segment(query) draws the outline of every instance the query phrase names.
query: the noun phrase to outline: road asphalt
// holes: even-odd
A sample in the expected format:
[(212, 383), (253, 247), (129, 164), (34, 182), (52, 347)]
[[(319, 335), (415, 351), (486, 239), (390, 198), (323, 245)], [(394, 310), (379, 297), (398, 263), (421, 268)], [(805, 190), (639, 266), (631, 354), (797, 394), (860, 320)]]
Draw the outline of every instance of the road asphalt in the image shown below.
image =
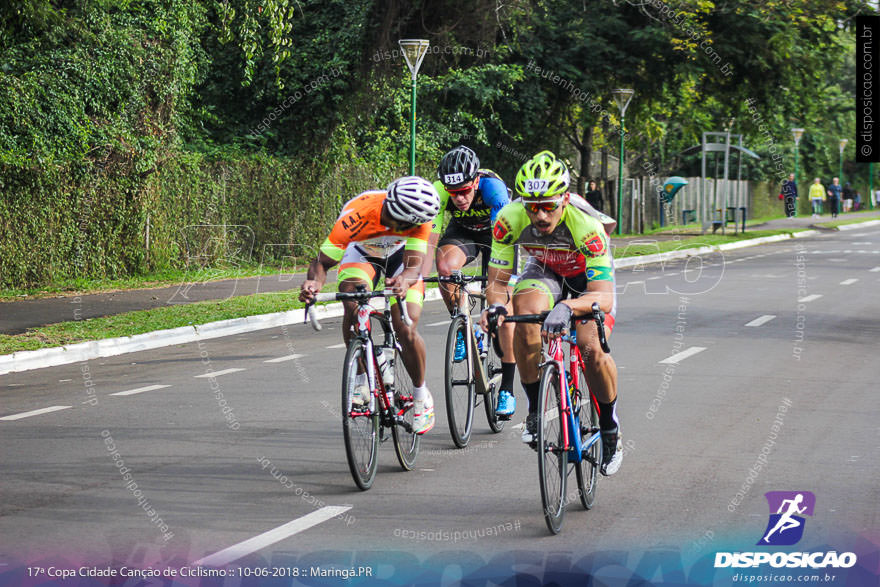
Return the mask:
[[(419, 326), (428, 347), (428, 383), (436, 401), (437, 425), (423, 439), (415, 471), (402, 472), (388, 443), (381, 446), (378, 476), (371, 491), (357, 491), (346, 466), (339, 415), (339, 384), (343, 353), (338, 319), (328, 319), (322, 332), (295, 325), (0, 377), (0, 466), (4, 472), (0, 482), (0, 560), (10, 569), (1, 584), (41, 584), (33, 581), (12, 582), (28, 566), (76, 568), (81, 564), (178, 569), (203, 560), (229, 560), (236, 569), (309, 574), (305, 580), (279, 579), (275, 584), (342, 584), (314, 578), (313, 569), (366, 568), (385, 584), (504, 584), (515, 573), (528, 584), (568, 583), (591, 574), (595, 585), (669, 584), (738, 585), (734, 573), (839, 575), (838, 585), (877, 584), (880, 522), (880, 429), (877, 424), (876, 355), (880, 331), (880, 227), (872, 226), (618, 271), (619, 313), (610, 342), (619, 371), (619, 413), (626, 452), (620, 473), (599, 480), (595, 508), (585, 512), (577, 500), (573, 475), (569, 480), (569, 505), (561, 535), (550, 536), (542, 518), (535, 454), (518, 441), (526, 400), (517, 384), (518, 413), (499, 435), (490, 433), (479, 406), (470, 447), (454, 449), (446, 423), (442, 373), (448, 316), (439, 302), (427, 303)], [(816, 501), (799, 544), (781, 550), (855, 552), (859, 560), (851, 569), (714, 569), (715, 553), (766, 550), (755, 546), (767, 529), (769, 509), (764, 494), (773, 491), (812, 492)], [(201, 584), (258, 584), (238, 578)]]

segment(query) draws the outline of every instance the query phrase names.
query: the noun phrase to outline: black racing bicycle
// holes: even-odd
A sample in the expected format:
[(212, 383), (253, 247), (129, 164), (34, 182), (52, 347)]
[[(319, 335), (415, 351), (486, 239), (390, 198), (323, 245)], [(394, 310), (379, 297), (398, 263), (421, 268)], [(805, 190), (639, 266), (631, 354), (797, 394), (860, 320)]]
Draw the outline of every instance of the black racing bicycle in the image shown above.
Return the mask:
[[(471, 313), (478, 304), (481, 312), (485, 306), (486, 300), (485, 291), (487, 277), (466, 275), (459, 271), (454, 271), (448, 276), (425, 277), (424, 282), (450, 283), (454, 285), (453, 294), (458, 303), (451, 313), (451, 320), (447, 334), (444, 375), (447, 415), (451, 436), (457, 448), (466, 448), (471, 436), (475, 407), (482, 402), (490, 429), (497, 434), (503, 429), (504, 421), (499, 419), (496, 413), (502, 369), (499, 355), (473, 324)], [(480, 292), (471, 292), (466, 286), (471, 283), (480, 283)]]

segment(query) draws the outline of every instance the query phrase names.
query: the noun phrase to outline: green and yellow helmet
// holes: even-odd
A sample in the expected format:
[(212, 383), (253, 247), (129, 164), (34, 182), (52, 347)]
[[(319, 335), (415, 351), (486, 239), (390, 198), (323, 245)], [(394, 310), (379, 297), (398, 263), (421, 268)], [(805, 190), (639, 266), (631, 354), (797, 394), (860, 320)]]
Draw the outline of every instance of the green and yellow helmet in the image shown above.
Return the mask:
[(545, 199), (557, 197), (565, 193), (570, 185), (570, 176), (567, 166), (550, 151), (542, 151), (533, 157), (520, 168), (515, 179), (515, 188), (517, 193), (525, 199)]

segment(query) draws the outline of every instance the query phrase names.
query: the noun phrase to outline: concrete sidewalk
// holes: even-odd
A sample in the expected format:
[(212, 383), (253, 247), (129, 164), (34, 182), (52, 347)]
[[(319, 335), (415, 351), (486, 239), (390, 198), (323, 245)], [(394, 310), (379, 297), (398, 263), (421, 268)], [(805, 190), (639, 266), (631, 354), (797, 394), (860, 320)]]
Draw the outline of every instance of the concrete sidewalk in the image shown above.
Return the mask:
[[(292, 274), (281, 274), (193, 283), (183, 283), (175, 286), (80, 295), (73, 295), (8, 302), (0, 302), (0, 334), (18, 334), (32, 328), (55, 323), (113, 315), (134, 311), (153, 309), (170, 305), (183, 304), (270, 292), (297, 291), (304, 278), (304, 273)], [(698, 225), (683, 226), (680, 231), (612, 238), (613, 247), (623, 251), (628, 243), (639, 242), (667, 241), (701, 234)], [(830, 215), (817, 219), (806, 217), (780, 218), (758, 225), (747, 227), (746, 236), (750, 231), (818, 228), (814, 224), (829, 221)], [(880, 218), (880, 211), (848, 213), (841, 219)], [(328, 282), (335, 282), (336, 276), (334, 271), (328, 277)], [(732, 227), (728, 226), (727, 234), (732, 234)]]

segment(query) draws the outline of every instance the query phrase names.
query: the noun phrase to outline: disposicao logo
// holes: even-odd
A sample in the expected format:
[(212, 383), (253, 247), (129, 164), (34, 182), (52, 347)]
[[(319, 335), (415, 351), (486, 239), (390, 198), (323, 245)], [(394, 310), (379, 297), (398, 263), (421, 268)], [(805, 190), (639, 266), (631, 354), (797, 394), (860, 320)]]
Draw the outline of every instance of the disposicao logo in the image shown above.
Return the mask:
[[(813, 516), (816, 499), (814, 493), (807, 491), (772, 491), (765, 494), (770, 511), (767, 527), (756, 545), (761, 546), (791, 546), (800, 541), (804, 532), (806, 519), (802, 516)], [(773, 568), (850, 568), (856, 564), (857, 556), (851, 552), (820, 552), (716, 552), (714, 564), (715, 568), (731, 567), (736, 568), (755, 568), (767, 563)]]
[(803, 515), (812, 516), (814, 512), (816, 497), (811, 491), (772, 491), (765, 494), (770, 510), (769, 521), (763, 537), (756, 545), (788, 546), (796, 544), (803, 536), (805, 521)]

